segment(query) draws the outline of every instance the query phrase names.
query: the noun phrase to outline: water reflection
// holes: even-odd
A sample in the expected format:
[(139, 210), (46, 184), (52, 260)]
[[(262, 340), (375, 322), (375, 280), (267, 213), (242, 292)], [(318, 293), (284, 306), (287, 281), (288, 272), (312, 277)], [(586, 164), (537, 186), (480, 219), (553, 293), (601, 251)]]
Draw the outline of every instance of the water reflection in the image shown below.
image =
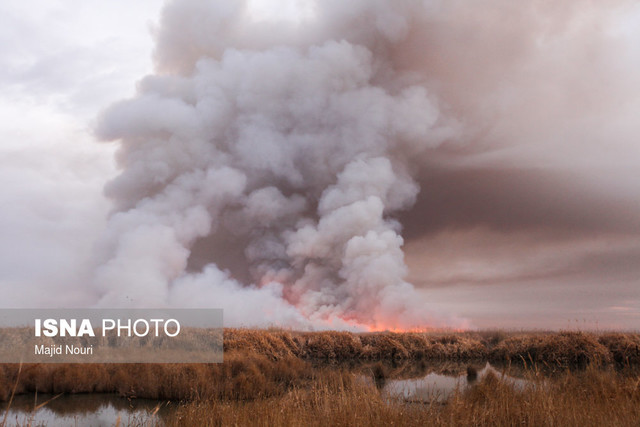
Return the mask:
[[(7, 425), (85, 426), (112, 426), (118, 423), (122, 425), (141, 424), (145, 421), (158, 421), (162, 415), (173, 409), (170, 404), (144, 399), (129, 399), (110, 394), (97, 394), (79, 394), (63, 395), (56, 398), (52, 395), (21, 395), (15, 396), (7, 415)], [(7, 402), (3, 402), (0, 406), (0, 422), (4, 416)]]
[(387, 396), (393, 398), (400, 398), (406, 401), (413, 402), (444, 402), (457, 390), (463, 390), (467, 388), (477, 381), (481, 380), (490, 373), (492, 373), (514, 387), (520, 389), (524, 388), (530, 382), (524, 379), (511, 376), (497, 370), (487, 362), (485, 366), (479, 370), (474, 367), (467, 367), (466, 372), (456, 375), (447, 374), (432, 372), (420, 378), (402, 379), (388, 379), (376, 382), (382, 393)]

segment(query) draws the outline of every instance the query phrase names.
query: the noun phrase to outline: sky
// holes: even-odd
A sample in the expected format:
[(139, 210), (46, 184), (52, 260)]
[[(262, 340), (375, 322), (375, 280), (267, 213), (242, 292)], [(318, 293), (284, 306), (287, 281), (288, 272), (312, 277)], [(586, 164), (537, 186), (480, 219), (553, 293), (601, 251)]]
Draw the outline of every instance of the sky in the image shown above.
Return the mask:
[[(4, 2), (0, 9), (2, 25), (0, 31), (0, 114), (2, 118), (0, 158), (0, 196), (3, 208), (0, 217), (1, 284), (4, 296), (3, 303), (18, 306), (41, 305), (47, 301), (62, 304), (68, 297), (72, 305), (76, 297), (81, 300), (82, 291), (75, 286), (81, 258), (89, 252), (109, 210), (109, 202), (101, 195), (105, 181), (114, 175), (113, 147), (96, 143), (92, 129), (97, 113), (108, 104), (133, 93), (136, 79), (152, 70), (150, 27), (160, 8), (159, 1), (136, 2), (134, 6), (123, 2), (54, 1), (50, 2), (28, 1), (14, 4)], [(45, 289), (40, 296), (34, 289)]]
[[(417, 2), (355, 2), (349, 7), (328, 0), (318, 11), (304, 1), (250, 1), (246, 17), (227, 2), (173, 2), (161, 19), (162, 1), (34, 1), (0, 4), (0, 276), (1, 306), (75, 306), (122, 303), (118, 296), (138, 279), (121, 273), (149, 268), (147, 291), (159, 292), (177, 305), (192, 304), (185, 292), (219, 299), (236, 311), (235, 322), (243, 323), (243, 301), (261, 311), (265, 300), (272, 302), (276, 321), (300, 325), (300, 317), (341, 328), (343, 323), (326, 323), (326, 306), (346, 321), (383, 323), (399, 316), (391, 290), (406, 288), (412, 302), (396, 303), (412, 314), (424, 306), (429, 319), (454, 326), (519, 329), (636, 329), (640, 321), (640, 124), (636, 118), (640, 107), (640, 6), (620, 0), (606, 10), (585, 0), (553, 7), (534, 0), (519, 8), (500, 0), (486, 0), (476, 7), (464, 2), (423, 2), (425, 17), (407, 19)], [(378, 115), (402, 130), (343, 128), (357, 140), (392, 135), (408, 144), (371, 146), (358, 141), (359, 155), (342, 159), (304, 183), (288, 172), (275, 179), (268, 168), (289, 168), (301, 154), (285, 152), (275, 155), (278, 138), (243, 115), (224, 117), (254, 134), (226, 138), (222, 145), (253, 138), (247, 153), (233, 150), (215, 172), (228, 184), (238, 177), (237, 187), (212, 184), (232, 202), (211, 202), (202, 229), (183, 230), (200, 219), (198, 215), (169, 223), (180, 244), (157, 242), (176, 258), (144, 258), (145, 265), (123, 262), (133, 249), (124, 248), (151, 218), (167, 226), (163, 211), (181, 202), (147, 208), (142, 205), (157, 194), (152, 180), (163, 174), (185, 177), (176, 151), (140, 147), (140, 139), (164, 138), (195, 152), (202, 134), (185, 129), (193, 118), (180, 105), (195, 96), (204, 107), (217, 98), (191, 93), (196, 90), (255, 96), (258, 106), (237, 103), (248, 112), (292, 129), (325, 109), (270, 115), (287, 101), (276, 79), (288, 69), (301, 71), (292, 77), (311, 76), (299, 89), (306, 99), (320, 99), (336, 80), (361, 85), (334, 110), (363, 126), (376, 124), (361, 118), (366, 105), (380, 105)], [(369, 186), (387, 185), (379, 223), (343, 242), (330, 230), (350, 194), (364, 186), (363, 203), (371, 200)], [(398, 271), (375, 291), (385, 302), (340, 304), (331, 299), (366, 300), (357, 278)], [(359, 243), (369, 251), (384, 244), (387, 252), (361, 269), (361, 261), (346, 262)], [(267, 258), (250, 255), (258, 248), (286, 244), (286, 254)], [(307, 283), (315, 279), (332, 282), (337, 275), (346, 283), (338, 293)], [(334, 236), (326, 248), (347, 251), (340, 260), (318, 252), (326, 236)], [(253, 227), (257, 213), (273, 213), (277, 226)], [(313, 261), (320, 258), (336, 271), (309, 274)], [(225, 291), (209, 292), (201, 287), (209, 280)], [(264, 199), (281, 200), (285, 208), (268, 208)], [(162, 270), (163, 287), (155, 288), (153, 273)], [(423, 145), (411, 142), (425, 133), (434, 139)], [(380, 315), (371, 321), (362, 316), (371, 306)], [(269, 279), (264, 288), (248, 291), (263, 278)], [(275, 229), (286, 242), (265, 237)], [(343, 125), (332, 116), (327, 116), (332, 129)], [(148, 120), (168, 123), (160, 131)], [(294, 226), (288, 215), (307, 222)], [(256, 150), (267, 165), (253, 161)], [(391, 95), (380, 101), (379, 87)], [(355, 48), (364, 45), (372, 60)], [(414, 116), (421, 108), (434, 114)], [(158, 263), (172, 264), (167, 274)], [(342, 135), (322, 130), (334, 140)], [(364, 92), (373, 98), (361, 105)], [(312, 147), (322, 159), (325, 151)], [(284, 80), (282, 87), (298, 87)], [(264, 67), (254, 76), (254, 65)]]

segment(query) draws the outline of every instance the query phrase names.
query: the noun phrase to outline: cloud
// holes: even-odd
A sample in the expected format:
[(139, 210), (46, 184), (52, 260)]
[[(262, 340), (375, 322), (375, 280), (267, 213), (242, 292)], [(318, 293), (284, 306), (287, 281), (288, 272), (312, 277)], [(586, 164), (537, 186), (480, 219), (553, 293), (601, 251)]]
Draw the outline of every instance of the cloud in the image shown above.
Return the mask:
[[(0, 150), (0, 201), (3, 207), (0, 217), (0, 286), (3, 297), (0, 305), (16, 307), (89, 306), (97, 297), (86, 284), (92, 273), (92, 249), (105, 224), (110, 205), (102, 193), (104, 182), (114, 176), (113, 148), (97, 145), (90, 131), (90, 122), (104, 105), (133, 92), (132, 75), (143, 73), (151, 64), (144, 53), (149, 51), (150, 38), (143, 26), (127, 26), (116, 2), (95, 2), (91, 5), (83, 2), (42, 4), (38, 2), (28, 1), (0, 6), (3, 23), (0, 33), (0, 139), (2, 143)], [(128, 14), (134, 21), (149, 12), (140, 2)]]

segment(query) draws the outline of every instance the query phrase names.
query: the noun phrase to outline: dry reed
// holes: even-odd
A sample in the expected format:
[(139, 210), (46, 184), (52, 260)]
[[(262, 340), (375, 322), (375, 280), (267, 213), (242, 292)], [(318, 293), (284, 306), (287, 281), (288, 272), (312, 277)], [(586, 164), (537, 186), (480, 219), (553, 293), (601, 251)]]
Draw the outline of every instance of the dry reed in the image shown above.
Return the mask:
[[(226, 400), (249, 400), (279, 397), (296, 387), (306, 387), (316, 374), (313, 366), (319, 364), (353, 363), (361, 366), (370, 364), (369, 371), (398, 378), (418, 375), (436, 361), (466, 361), (481, 360), (523, 362), (555, 370), (613, 363), (626, 366), (637, 366), (640, 362), (640, 335), (632, 333), (613, 333), (601, 334), (578, 332), (544, 333), (508, 333), (499, 331), (454, 333), (446, 332), (397, 333), (298, 332), (279, 330), (226, 329), (225, 334), (225, 361), (221, 364), (38, 364), (24, 365), (18, 379), (19, 365), (0, 364), (0, 401), (9, 399), (15, 385), (15, 393), (117, 393), (124, 396), (169, 400), (219, 399)], [(393, 364), (408, 361), (411, 369), (399, 368)]]
[(523, 389), (515, 388), (495, 375), (489, 374), (466, 391), (458, 391), (446, 403), (410, 403), (397, 399), (386, 398), (375, 387), (354, 381), (349, 373), (335, 373), (316, 380), (310, 387), (294, 388), (282, 396), (250, 401), (197, 401), (185, 404), (162, 420), (168, 426), (200, 425), (204, 426), (243, 425), (260, 426), (284, 425), (289, 426), (512, 426), (633, 426), (640, 425), (640, 380), (637, 376), (623, 376), (591, 367), (581, 372), (567, 371), (553, 380), (537, 379)]

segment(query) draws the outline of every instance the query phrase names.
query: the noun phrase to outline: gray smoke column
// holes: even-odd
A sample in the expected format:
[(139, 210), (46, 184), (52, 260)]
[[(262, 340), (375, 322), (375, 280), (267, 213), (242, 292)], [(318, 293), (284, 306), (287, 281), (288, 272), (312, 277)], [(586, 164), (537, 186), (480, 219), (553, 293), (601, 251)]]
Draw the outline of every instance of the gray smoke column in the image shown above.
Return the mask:
[(416, 2), (316, 2), (313, 16), (302, 22), (274, 22), (253, 20), (245, 1), (172, 1), (165, 7), (157, 35), (157, 73), (140, 81), (136, 97), (111, 106), (100, 118), (97, 134), (104, 140), (121, 140), (117, 159), (122, 173), (105, 187), (116, 206), (100, 245), (94, 284), (102, 306), (208, 306), (224, 308), (226, 325), (277, 324), (298, 327), (366, 328), (407, 328), (463, 324), (460, 320), (440, 314), (419, 299), (412, 285), (403, 280), (407, 273), (402, 250), (401, 225), (393, 216), (413, 205), (420, 188), (412, 177), (417, 166), (411, 161), (457, 134), (457, 124), (444, 115), (420, 76), (395, 65), (391, 54), (408, 34)]

